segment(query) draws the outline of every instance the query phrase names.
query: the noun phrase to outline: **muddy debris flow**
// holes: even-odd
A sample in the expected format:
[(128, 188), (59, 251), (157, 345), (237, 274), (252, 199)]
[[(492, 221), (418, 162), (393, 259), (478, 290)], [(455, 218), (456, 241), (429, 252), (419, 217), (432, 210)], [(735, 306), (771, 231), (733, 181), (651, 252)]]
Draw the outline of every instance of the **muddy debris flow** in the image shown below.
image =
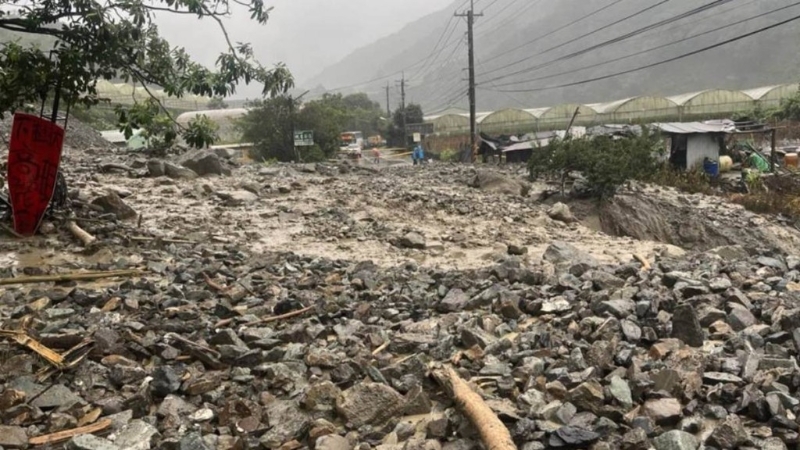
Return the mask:
[[(0, 286), (0, 330), (17, 330), (60, 355), (91, 347), (77, 363), (43, 380), (53, 365), (29, 347), (0, 336), (0, 448), (19, 449), (41, 441), (71, 449), (173, 449), (466, 450), (482, 448), (479, 433), (430, 373), (452, 366), (506, 426), (517, 449), (675, 450), (795, 448), (800, 440), (800, 370), (800, 263), (797, 231), (772, 220), (704, 197), (635, 185), (599, 212), (562, 200), (541, 202), (536, 195), (546, 189), (508, 168), (477, 172), (472, 167), (449, 165), (374, 167), (348, 164), (240, 165), (234, 155), (206, 151), (164, 162), (109, 148), (99, 152), (70, 151), (64, 167), (73, 207), (83, 229), (98, 239), (86, 249), (53, 217), (42, 235), (28, 240), (0, 239), (0, 278), (136, 269), (146, 274), (104, 279)], [(647, 240), (608, 235), (589, 224), (602, 222), (605, 229)], [(630, 213), (636, 199), (649, 205), (637, 216)], [(697, 238), (681, 246), (680, 233)], [(692, 225), (676, 222), (692, 212)], [(662, 222), (648, 215), (660, 208)]]

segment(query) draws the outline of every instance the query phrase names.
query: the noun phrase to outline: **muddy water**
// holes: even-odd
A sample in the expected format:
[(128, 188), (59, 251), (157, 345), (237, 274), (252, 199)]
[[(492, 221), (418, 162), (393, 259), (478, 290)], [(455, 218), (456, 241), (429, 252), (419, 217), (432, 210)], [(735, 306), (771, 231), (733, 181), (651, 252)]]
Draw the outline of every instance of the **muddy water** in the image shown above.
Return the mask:
[[(289, 251), (304, 255), (349, 260), (371, 260), (382, 265), (394, 265), (412, 260), (421, 265), (465, 269), (485, 266), (507, 251), (504, 244), (514, 243), (528, 247), (528, 259), (538, 259), (552, 240), (566, 241), (609, 263), (631, 261), (633, 252), (651, 257), (664, 246), (658, 243), (608, 236), (594, 229), (578, 224), (567, 225), (550, 220), (545, 213), (547, 207), (530, 199), (481, 193), (447, 177), (431, 177), (415, 180), (415, 173), (398, 175), (389, 169), (376, 174), (362, 173), (343, 175), (332, 178), (314, 174), (292, 174), (287, 178), (257, 175), (258, 166), (240, 169), (233, 177), (173, 181), (162, 179), (131, 179), (116, 175), (99, 175), (87, 186), (90, 196), (104, 194), (111, 185), (135, 193), (124, 200), (143, 215), (142, 230), (166, 237), (241, 245), (251, 251)], [(241, 190), (242, 183), (258, 186), (261, 191), (258, 200), (241, 206), (228, 206), (215, 193)], [(390, 236), (414, 230), (426, 236), (429, 249), (423, 252), (396, 248), (388, 242)], [(476, 211), (463, 215), (449, 207), (449, 203), (465, 203)], [(286, 186), (296, 183), (289, 194), (276, 194), (275, 186)]]

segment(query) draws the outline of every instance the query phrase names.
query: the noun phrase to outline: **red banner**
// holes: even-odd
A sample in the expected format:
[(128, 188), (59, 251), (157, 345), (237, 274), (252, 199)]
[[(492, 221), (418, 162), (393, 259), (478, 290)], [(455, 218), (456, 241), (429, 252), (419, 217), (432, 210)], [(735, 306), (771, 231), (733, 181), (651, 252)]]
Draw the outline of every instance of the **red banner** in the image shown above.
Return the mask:
[(15, 231), (23, 236), (31, 236), (35, 233), (53, 196), (61, 155), (64, 136), (64, 130), (59, 125), (33, 115), (17, 113), (14, 117), (9, 147), (8, 166), (8, 184)]

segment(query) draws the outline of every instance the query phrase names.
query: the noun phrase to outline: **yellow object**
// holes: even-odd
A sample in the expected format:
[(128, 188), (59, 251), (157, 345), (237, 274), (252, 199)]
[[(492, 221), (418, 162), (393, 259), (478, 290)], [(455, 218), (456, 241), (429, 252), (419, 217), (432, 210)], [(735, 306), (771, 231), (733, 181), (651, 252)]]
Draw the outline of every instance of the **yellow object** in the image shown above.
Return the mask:
[(784, 161), (786, 166), (788, 167), (792, 167), (797, 168), (798, 166), (798, 153), (789, 153), (785, 155)]
[(733, 165), (733, 161), (731, 157), (727, 156), (721, 156), (719, 159), (719, 169), (721, 173), (730, 171)]

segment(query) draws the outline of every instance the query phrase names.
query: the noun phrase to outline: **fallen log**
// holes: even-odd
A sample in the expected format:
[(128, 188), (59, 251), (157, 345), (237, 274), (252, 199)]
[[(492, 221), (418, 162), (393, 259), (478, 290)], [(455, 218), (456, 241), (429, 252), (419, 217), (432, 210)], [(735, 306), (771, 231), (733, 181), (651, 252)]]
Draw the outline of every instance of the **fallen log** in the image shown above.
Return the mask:
[(96, 243), (96, 238), (81, 228), (73, 221), (68, 221), (67, 226), (68, 230), (77, 238), (80, 240), (85, 247), (91, 246), (95, 241)]
[(433, 371), (432, 375), (454, 401), (459, 409), (470, 421), (477, 430), (484, 445), (487, 450), (517, 450), (516, 446), (513, 441), (508, 430), (496, 415), (478, 394), (449, 366)]
[(107, 278), (140, 276), (146, 273), (140, 270), (118, 270), (116, 271), (94, 272), (81, 272), (51, 275), (27, 276), (23, 276), (11, 278), (4, 278), (0, 279), (0, 285), (10, 285), (29, 284), (51, 282), (78, 281), (87, 281)]

